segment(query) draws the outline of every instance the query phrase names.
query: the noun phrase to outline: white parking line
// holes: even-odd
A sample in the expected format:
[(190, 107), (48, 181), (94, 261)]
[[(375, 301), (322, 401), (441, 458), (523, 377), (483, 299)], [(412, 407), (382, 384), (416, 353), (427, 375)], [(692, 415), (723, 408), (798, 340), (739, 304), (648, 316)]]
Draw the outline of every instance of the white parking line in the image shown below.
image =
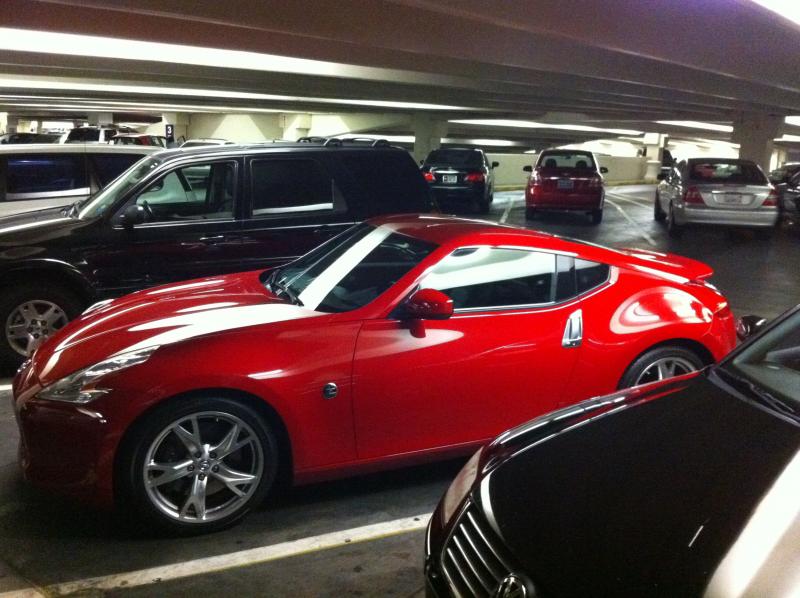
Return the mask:
[[(276, 544), (210, 557), (123, 573), (97, 577), (47, 586), (44, 590), (48, 595), (58, 595), (91, 590), (109, 590), (154, 584), (198, 575), (218, 572), (229, 569), (248, 566), (333, 548), (360, 542), (365, 542), (424, 529), (431, 515), (427, 514), (403, 518)], [(0, 594), (0, 598), (22, 598), (11, 593), (8, 597)]]
[(511, 209), (512, 209), (515, 202), (515, 198), (511, 197), (508, 201), (505, 209), (498, 223), (505, 223), (509, 217)]
[(636, 228), (641, 236), (652, 246), (656, 246), (655, 242), (649, 234), (641, 228), (641, 226), (637, 223), (618, 205), (612, 201), (606, 198), (606, 202), (615, 207), (628, 222)]
[(6, 391), (11, 390), (12, 386), (11, 384), (2, 384), (4, 385), (0, 385), (0, 391)]
[(45, 598), (45, 594), (33, 588), (26, 588), (28, 589), (17, 590), (1, 593), (0, 594), (0, 598)]
[(629, 202), (645, 208), (651, 209), (653, 205), (649, 205), (642, 200), (639, 200), (622, 195), (617, 193), (610, 192), (606, 192), (607, 197), (609, 195), (613, 197), (614, 199)]

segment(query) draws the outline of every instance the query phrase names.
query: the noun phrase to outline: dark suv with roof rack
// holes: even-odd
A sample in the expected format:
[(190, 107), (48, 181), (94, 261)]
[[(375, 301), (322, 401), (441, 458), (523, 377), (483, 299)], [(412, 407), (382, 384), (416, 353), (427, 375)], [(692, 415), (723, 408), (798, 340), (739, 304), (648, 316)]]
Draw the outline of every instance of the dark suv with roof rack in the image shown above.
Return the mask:
[(70, 207), (36, 211), (0, 220), (0, 362), (17, 363), (51, 333), (94, 302), (163, 283), (279, 265), (305, 253), (359, 221), (381, 214), (430, 212), (432, 205), (430, 191), (409, 153), (382, 140), (369, 143), (314, 139), (297, 143), (266, 145), (234, 145), (168, 150), (143, 159), (99, 193)]

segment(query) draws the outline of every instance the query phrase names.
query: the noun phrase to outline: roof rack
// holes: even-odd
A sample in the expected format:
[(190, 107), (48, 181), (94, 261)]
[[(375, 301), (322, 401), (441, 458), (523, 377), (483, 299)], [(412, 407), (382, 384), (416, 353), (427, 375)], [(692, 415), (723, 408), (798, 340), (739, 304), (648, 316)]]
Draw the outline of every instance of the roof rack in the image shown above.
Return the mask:
[(329, 147), (340, 147), (346, 143), (369, 143), (369, 147), (390, 147), (389, 142), (385, 139), (375, 139), (367, 137), (339, 138), (335, 137), (308, 136), (297, 139), (297, 143), (320, 143), (324, 146)]

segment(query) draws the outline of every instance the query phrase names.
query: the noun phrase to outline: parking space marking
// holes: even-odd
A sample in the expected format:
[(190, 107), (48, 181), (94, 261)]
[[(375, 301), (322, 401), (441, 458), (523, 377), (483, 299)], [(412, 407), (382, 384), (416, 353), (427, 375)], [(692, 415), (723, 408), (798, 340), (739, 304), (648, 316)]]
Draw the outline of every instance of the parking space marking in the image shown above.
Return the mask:
[(118, 574), (97, 577), (51, 585), (44, 588), (47, 594), (58, 595), (91, 590), (109, 590), (141, 586), (253, 565), (339, 547), (351, 544), (371, 541), (424, 529), (431, 515), (430, 513), (389, 521), (256, 548), (220, 555)]
[(2, 391), (6, 391), (11, 390), (12, 386), (11, 384), (4, 384), (0, 385), (0, 392)]
[(510, 212), (514, 205), (515, 201), (515, 197), (509, 197), (506, 207), (498, 223), (505, 223), (510, 215)]
[(637, 229), (640, 235), (652, 246), (656, 246), (656, 243), (648, 233), (622, 209), (622, 207), (612, 201), (613, 200), (606, 199), (606, 202), (615, 207), (626, 220)]
[(618, 193), (606, 192), (607, 197), (609, 195), (617, 200), (626, 201), (637, 205), (641, 207), (651, 209), (653, 205), (649, 205), (642, 200), (638, 200)]
[(45, 598), (45, 594), (33, 588), (26, 588), (28, 589), (17, 590), (1, 593), (0, 594), (0, 598)]

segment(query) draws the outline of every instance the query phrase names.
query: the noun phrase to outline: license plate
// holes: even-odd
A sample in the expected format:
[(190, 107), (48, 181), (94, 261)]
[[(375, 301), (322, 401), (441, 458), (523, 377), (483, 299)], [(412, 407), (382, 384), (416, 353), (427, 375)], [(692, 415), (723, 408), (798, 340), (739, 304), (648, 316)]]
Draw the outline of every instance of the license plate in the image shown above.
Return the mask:
[(444, 174), (446, 175), (442, 175), (442, 182), (448, 184), (453, 184), (457, 183), (457, 175), (450, 175)]
[(750, 197), (742, 195), (734, 194), (726, 194), (720, 196), (721, 203), (732, 205), (742, 205), (746, 203), (749, 203)]
[(573, 189), (574, 185), (574, 182), (570, 179), (558, 179), (557, 184), (557, 189)]

